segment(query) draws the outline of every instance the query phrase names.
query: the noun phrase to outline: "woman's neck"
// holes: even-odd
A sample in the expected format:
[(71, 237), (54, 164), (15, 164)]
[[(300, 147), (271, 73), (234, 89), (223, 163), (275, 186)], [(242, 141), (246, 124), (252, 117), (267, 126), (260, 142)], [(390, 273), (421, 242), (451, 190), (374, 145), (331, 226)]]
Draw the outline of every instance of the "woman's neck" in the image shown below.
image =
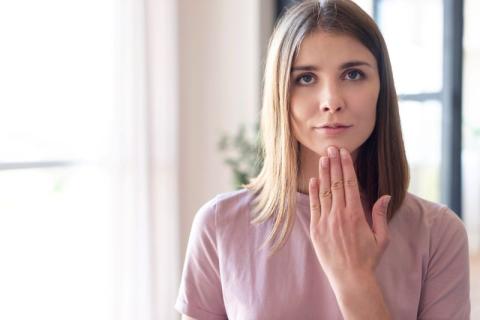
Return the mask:
[[(298, 171), (297, 184), (297, 190), (302, 193), (308, 194), (308, 186), (310, 178), (315, 177), (319, 177), (319, 160), (321, 156), (327, 156), (326, 149), (323, 154), (319, 154), (305, 147), (299, 143), (299, 162), (300, 166)], [(351, 155), (355, 164), (357, 153), (357, 149)]]

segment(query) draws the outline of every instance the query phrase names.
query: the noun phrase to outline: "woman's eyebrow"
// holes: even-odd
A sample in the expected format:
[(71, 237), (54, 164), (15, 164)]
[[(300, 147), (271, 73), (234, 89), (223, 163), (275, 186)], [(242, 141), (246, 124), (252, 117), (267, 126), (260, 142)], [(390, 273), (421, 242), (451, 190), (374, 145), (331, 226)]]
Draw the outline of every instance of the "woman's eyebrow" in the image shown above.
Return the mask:
[[(342, 64), (339, 68), (341, 70), (359, 66), (366, 66), (371, 68), (375, 68), (369, 63), (364, 61), (358, 60), (352, 60), (354, 61), (349, 61)], [(313, 65), (298, 65), (300, 66), (295, 66), (291, 68), (291, 72), (300, 71), (317, 71), (319, 68)]]
[(351, 61), (344, 63), (340, 66), (340, 69), (345, 69), (354, 67), (359, 66), (366, 66), (371, 68), (375, 68), (372, 65), (367, 62), (359, 60), (354, 60), (356, 61)]
[(306, 65), (304, 66), (295, 66), (291, 68), (291, 72), (298, 71), (316, 71), (319, 69), (315, 66), (311, 65)]

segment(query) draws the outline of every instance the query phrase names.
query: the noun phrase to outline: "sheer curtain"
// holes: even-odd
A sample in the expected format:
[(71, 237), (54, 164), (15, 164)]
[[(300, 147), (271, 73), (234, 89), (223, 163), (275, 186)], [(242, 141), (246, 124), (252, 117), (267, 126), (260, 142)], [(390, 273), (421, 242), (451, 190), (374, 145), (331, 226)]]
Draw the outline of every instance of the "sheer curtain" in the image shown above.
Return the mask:
[(119, 47), (120, 59), (119, 63), (118, 112), (117, 130), (120, 134), (117, 143), (118, 158), (115, 172), (118, 210), (121, 215), (118, 228), (121, 247), (118, 257), (121, 267), (119, 274), (120, 294), (118, 304), (119, 319), (173, 319), (179, 316), (173, 309), (180, 270), (179, 256), (177, 164), (178, 144), (176, 125), (178, 121), (177, 57), (176, 4), (175, 0), (147, 1), (122, 0), (118, 22), (120, 30)]
[(116, 255), (116, 273), (115, 318), (124, 320), (137, 319), (145, 320), (152, 319), (151, 310), (151, 258), (150, 231), (151, 209), (150, 205), (151, 193), (149, 186), (149, 157), (148, 116), (146, 82), (145, 16), (145, 9), (142, 1), (120, 0), (117, 9), (116, 29), (117, 33), (116, 49), (118, 59), (116, 67), (116, 109), (114, 123), (112, 168), (112, 183), (114, 210), (116, 218), (115, 233), (117, 246)]
[(87, 0), (83, 1), (63, 0), (0, 2), (0, 143), (0, 319), (18, 320), (37, 319), (141, 320), (174, 319), (178, 316), (173, 308), (179, 278), (177, 157), (176, 13), (176, 0)]
[(40, 319), (58, 320), (63, 319), (112, 319), (114, 289), (113, 254), (116, 244), (113, 239), (110, 167), (113, 100), (113, 75), (114, 1), (24, 0), (20, 1), (0, 1), (0, 265), (0, 318), (13, 320)]

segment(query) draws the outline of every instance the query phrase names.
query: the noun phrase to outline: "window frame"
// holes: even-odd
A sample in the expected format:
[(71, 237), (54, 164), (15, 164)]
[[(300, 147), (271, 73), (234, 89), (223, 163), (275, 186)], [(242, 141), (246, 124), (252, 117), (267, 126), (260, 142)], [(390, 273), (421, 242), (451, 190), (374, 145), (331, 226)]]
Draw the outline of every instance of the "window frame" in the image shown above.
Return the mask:
[[(462, 219), (462, 184), (461, 163), (462, 141), (462, 114), (463, 60), (463, 16), (464, 0), (442, 0), (443, 6), (443, 81), (442, 90), (435, 92), (425, 92), (417, 94), (399, 94), (399, 101), (408, 101), (423, 102), (427, 100), (435, 100), (442, 104), (442, 123), (440, 185), (441, 197), (440, 201), (444, 203), (454, 211)], [(380, 3), (386, 0), (373, 0), (373, 14), (375, 21), (379, 21), (379, 11)]]

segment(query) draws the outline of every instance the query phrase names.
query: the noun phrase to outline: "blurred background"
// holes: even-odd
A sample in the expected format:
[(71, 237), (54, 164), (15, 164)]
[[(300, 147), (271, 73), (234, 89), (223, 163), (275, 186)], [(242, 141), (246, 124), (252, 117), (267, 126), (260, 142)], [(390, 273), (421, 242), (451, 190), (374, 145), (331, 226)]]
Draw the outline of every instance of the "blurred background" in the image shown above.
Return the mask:
[[(293, 1), (267, 0), (203, 0), (84, 0), (0, 1), (0, 319), (18, 320), (35, 319), (144, 320), (181, 318), (173, 308), (177, 292), (192, 219), (200, 206), (218, 193), (235, 189), (239, 180), (252, 172), (250, 156), (255, 148), (256, 126), (260, 108), (262, 75), (267, 42), (280, 11)], [(480, 69), (480, 21), (474, 17), (480, 12), (480, 2), (475, 0), (364, 0), (356, 2), (375, 18), (382, 30), (390, 52), (400, 104), (401, 120), (412, 177), (409, 191), (427, 199), (447, 204), (463, 219), (469, 235), (471, 258), (472, 318), (480, 320), (480, 255), (480, 113), (476, 74)]]

